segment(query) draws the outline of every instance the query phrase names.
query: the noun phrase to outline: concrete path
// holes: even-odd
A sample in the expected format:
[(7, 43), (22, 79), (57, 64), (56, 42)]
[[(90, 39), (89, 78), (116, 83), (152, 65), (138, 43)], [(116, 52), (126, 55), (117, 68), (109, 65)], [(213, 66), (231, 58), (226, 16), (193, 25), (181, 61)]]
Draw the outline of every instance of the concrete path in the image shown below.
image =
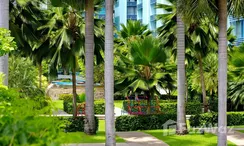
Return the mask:
[(244, 146), (244, 133), (242, 133), (234, 130), (230, 132), (228, 132), (227, 139), (238, 146)]
[(167, 144), (160, 140), (148, 134), (141, 132), (116, 132), (116, 134), (125, 140), (126, 140), (126, 143), (130, 145), (128, 146), (168, 146)]
[[(243, 128), (228, 128), (227, 133), (227, 140), (237, 145), (238, 146), (244, 146), (244, 133), (239, 132), (236, 130), (244, 130)], [(206, 132), (211, 133), (217, 135), (217, 127), (214, 128), (210, 130), (206, 129), (205, 130)]]

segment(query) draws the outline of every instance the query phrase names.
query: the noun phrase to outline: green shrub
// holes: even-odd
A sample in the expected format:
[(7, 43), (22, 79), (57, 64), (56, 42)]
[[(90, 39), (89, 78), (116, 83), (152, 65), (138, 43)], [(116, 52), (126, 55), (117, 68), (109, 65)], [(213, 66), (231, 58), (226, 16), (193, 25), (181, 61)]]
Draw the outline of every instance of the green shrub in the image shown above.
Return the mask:
[(78, 95), (78, 99), (79, 97), (78, 101), (81, 102), (81, 103), (86, 101), (86, 97), (85, 93), (81, 93), (83, 94)]
[(73, 95), (71, 94), (60, 94), (59, 97), (59, 99), (64, 101), (71, 102), (73, 101)]
[[(104, 101), (99, 101), (101, 100), (96, 101), (95, 99), (94, 106), (94, 113), (97, 114), (105, 114), (105, 105)], [(70, 114), (72, 114), (73, 110), (73, 107), (72, 102), (70, 102), (64, 101), (63, 103), (63, 107), (64, 111)], [(77, 105), (82, 104), (84, 103), (77, 103)]]
[[(177, 112), (177, 102), (174, 100), (160, 100), (160, 102), (159, 104), (161, 113), (168, 114), (176, 114)], [(202, 104), (199, 102), (187, 102), (186, 105), (186, 114), (189, 115), (196, 114), (200, 114), (202, 111)], [(139, 101), (141, 102), (134, 101), (136, 100), (131, 100), (130, 103), (131, 107), (139, 105), (140, 102), (140, 104), (140, 106), (146, 107), (147, 101), (145, 100), (141, 100)], [(124, 110), (127, 111), (128, 111), (128, 102), (126, 99), (123, 103)], [(139, 109), (135, 107), (131, 109), (133, 112), (137, 112), (138, 110)], [(150, 105), (154, 107), (156, 105), (156, 101), (153, 101)], [(151, 108), (151, 112), (154, 112), (155, 110), (155, 108)], [(145, 112), (145, 108), (141, 110), (144, 112)]]
[(40, 89), (38, 86), (38, 70), (36, 66), (34, 66), (32, 61), (28, 58), (21, 57), (15, 56), (11, 56), (9, 59), (9, 78), (8, 76), (9, 83), (9, 87), (12, 88), (18, 89), (19, 94), (20, 92), (21, 97), (35, 97), (41, 95), (43, 96), (44, 94), (44, 89)]
[(96, 101), (95, 99), (94, 106), (94, 110), (95, 114), (105, 114), (105, 102), (103, 101), (98, 100)]
[(20, 97), (19, 93), (15, 90), (14, 89), (10, 89), (6, 88), (4, 86), (0, 88), (0, 101), (13, 101), (11, 100), (16, 99)]
[[(128, 112), (129, 110), (128, 104), (131, 108), (131, 112), (138, 112), (147, 113), (148, 103), (148, 101), (146, 100), (138, 100), (140, 101), (135, 100), (131, 100), (130, 102), (126, 100), (127, 101), (123, 101), (123, 106), (124, 110)], [(150, 113), (160, 113), (160, 111), (157, 111), (156, 105), (156, 103), (157, 105), (156, 100), (151, 100), (150, 103)], [(140, 112), (138, 107), (138, 106), (140, 106)]]
[[(59, 97), (59, 99), (64, 101), (65, 102), (73, 102), (73, 95), (71, 94), (60, 94)], [(80, 103), (85, 102), (85, 94), (84, 93), (80, 95), (77, 95), (77, 103)]]
[(169, 120), (173, 120), (175, 121), (177, 116), (175, 115), (177, 114), (161, 114), (159, 115), (131, 115), (121, 116), (116, 118), (115, 125), (116, 131), (129, 131), (144, 130), (161, 129), (165, 128), (163, 124)]
[[(195, 115), (190, 117), (190, 125), (194, 127), (201, 126), (208, 126), (213, 125), (211, 126), (217, 125), (218, 121), (218, 117), (217, 113), (203, 113), (205, 114)], [(244, 125), (244, 112), (227, 112), (227, 125), (229, 126), (240, 125)]]
[(43, 117), (39, 116), (40, 111), (35, 110), (35, 106), (34, 101), (27, 99), (22, 99), (18, 98), (12, 100), (10, 105), (3, 102), (1, 102), (0, 115), (1, 115), (0, 122), (0, 146), (19, 145), (37, 145), (48, 146), (50, 145), (57, 146), (60, 144), (56, 141), (59, 135), (59, 122), (53, 118)]
[[(84, 118), (86, 118), (82, 116), (80, 117), (75, 117), (69, 118), (66, 120), (66, 124), (65, 131), (68, 132), (75, 132), (77, 131), (84, 132)], [(97, 117), (93, 117), (95, 118), (95, 128), (97, 132), (99, 125), (99, 121)]]

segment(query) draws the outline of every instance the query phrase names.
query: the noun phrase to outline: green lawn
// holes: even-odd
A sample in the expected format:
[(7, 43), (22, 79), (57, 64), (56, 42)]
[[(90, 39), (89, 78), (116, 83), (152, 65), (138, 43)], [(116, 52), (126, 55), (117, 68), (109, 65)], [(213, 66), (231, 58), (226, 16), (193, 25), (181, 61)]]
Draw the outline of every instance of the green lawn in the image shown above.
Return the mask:
[(54, 108), (57, 109), (63, 110), (63, 100), (52, 100), (52, 103), (51, 103)]
[(244, 130), (237, 130), (240, 132), (244, 133)]
[(123, 105), (123, 101), (125, 100), (114, 100), (114, 106), (122, 109)]
[[(206, 133), (203, 135), (202, 135), (195, 133), (190, 134), (181, 136), (175, 135), (170, 135), (174, 132), (171, 130), (172, 131), (166, 130), (146, 130), (144, 132), (149, 134), (163, 141), (169, 145), (172, 146), (178, 146), (176, 145), (185, 146), (216, 146), (217, 144), (217, 136), (212, 134)], [(228, 146), (234, 146), (236, 145), (228, 141)], [(167, 133), (167, 132), (169, 132), (168, 136)]]
[[(65, 144), (66, 143), (105, 143), (105, 121), (103, 120), (99, 120), (99, 127), (98, 131), (96, 135), (87, 135), (83, 132), (71, 132), (67, 133), (61, 132), (59, 138), (59, 140), (60, 142)], [(117, 136), (116, 137), (116, 142), (118, 143), (125, 142), (125, 140)]]
[(239, 125), (237, 126), (233, 126), (233, 128), (244, 128), (244, 125)]

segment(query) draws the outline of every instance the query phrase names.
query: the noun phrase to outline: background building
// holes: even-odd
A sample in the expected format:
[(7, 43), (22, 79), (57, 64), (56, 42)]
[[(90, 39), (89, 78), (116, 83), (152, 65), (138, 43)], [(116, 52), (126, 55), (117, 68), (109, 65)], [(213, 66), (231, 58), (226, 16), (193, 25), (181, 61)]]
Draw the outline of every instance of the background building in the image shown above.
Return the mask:
[(244, 42), (244, 19), (242, 18), (240, 18), (238, 19), (231, 16), (229, 16), (229, 25), (233, 26), (234, 30), (231, 32), (237, 37), (236, 41), (236, 45), (238, 45), (243, 42)]
[(155, 35), (156, 33), (156, 29), (162, 25), (161, 22), (156, 20), (156, 15), (158, 14), (162, 14), (164, 11), (161, 9), (156, 9), (156, 4), (159, 3), (166, 3), (166, 0), (138, 0), (137, 3), (137, 12), (138, 20), (139, 20), (144, 24), (148, 25), (150, 30), (152, 30)]

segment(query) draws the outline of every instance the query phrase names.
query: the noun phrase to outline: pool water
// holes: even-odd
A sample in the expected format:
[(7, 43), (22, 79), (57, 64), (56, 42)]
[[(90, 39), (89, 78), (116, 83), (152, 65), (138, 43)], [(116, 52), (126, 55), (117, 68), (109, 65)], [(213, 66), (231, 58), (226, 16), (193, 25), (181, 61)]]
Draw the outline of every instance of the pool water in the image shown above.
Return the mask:
[[(73, 85), (72, 82), (65, 82), (57, 81), (53, 81), (52, 83), (57, 85), (64, 86), (72, 86)], [(85, 83), (83, 82), (78, 82), (80, 83), (76, 83), (76, 85), (80, 85)]]

